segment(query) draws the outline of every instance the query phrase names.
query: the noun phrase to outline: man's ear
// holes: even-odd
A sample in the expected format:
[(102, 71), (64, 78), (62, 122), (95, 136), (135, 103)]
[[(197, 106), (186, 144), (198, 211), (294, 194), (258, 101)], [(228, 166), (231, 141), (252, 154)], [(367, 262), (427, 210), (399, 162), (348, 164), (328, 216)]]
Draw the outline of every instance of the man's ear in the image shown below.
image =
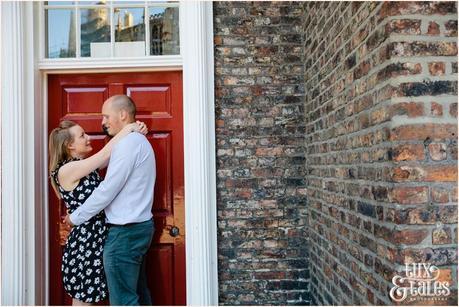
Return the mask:
[(126, 120), (128, 115), (126, 110), (121, 109), (119, 115), (120, 115), (120, 119), (121, 121), (125, 121)]

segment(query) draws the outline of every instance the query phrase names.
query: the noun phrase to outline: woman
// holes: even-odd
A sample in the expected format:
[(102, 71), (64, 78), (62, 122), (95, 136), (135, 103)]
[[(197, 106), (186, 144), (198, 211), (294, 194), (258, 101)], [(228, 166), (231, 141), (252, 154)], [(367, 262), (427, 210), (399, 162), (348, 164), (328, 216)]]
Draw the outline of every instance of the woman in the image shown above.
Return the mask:
[[(107, 166), (112, 148), (118, 141), (129, 133), (135, 131), (147, 134), (147, 129), (144, 123), (140, 122), (129, 124), (105, 145), (102, 150), (87, 158), (92, 149), (89, 138), (82, 127), (71, 121), (64, 120), (51, 133), (49, 137), (49, 147), (50, 161), (49, 168), (52, 185), (58, 198), (63, 200), (70, 214), (83, 203), (92, 193), (101, 181), (97, 169)], [(87, 305), (101, 301), (108, 296), (102, 261), (103, 255), (103, 248), (107, 232), (104, 215), (102, 211), (86, 223), (73, 228), (68, 237), (64, 250), (62, 261), (62, 270), (64, 289), (73, 298), (72, 305)]]

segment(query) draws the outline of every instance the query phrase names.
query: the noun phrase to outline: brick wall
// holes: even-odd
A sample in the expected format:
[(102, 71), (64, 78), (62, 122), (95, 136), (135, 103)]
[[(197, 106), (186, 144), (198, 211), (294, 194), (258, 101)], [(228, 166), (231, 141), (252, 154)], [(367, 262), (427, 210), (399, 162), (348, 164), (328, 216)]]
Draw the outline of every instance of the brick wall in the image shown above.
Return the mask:
[(304, 94), (302, 32), (303, 5), (299, 2), (214, 2), (214, 11), (217, 169), (219, 303), (225, 305), (252, 304), (309, 304), (308, 285), (309, 281), (306, 224), (304, 157)]
[(219, 276), (220, 304), (308, 304), (311, 298), (314, 304), (392, 304), (388, 295), (394, 274), (403, 274), (404, 263), (429, 262), (441, 268), (441, 280), (451, 283), (452, 293), (446, 301), (412, 302), (427, 304), (455, 304), (457, 300), (457, 3), (452, 2), (215, 2), (214, 9), (217, 151)]
[(432, 304), (457, 303), (457, 13), (456, 2), (308, 2), (304, 6), (305, 115), (306, 175), (311, 277), (311, 295), (315, 304), (392, 304), (388, 295), (392, 276), (402, 271), (404, 263), (429, 262), (441, 268), (441, 280), (452, 283), (453, 292), (448, 301), (417, 303)]

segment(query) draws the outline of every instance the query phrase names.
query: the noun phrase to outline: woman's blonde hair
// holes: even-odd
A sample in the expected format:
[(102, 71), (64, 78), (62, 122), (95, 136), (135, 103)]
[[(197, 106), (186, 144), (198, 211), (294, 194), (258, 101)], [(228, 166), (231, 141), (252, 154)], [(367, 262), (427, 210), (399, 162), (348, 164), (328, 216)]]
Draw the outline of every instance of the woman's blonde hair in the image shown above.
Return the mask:
[(61, 198), (57, 188), (57, 184), (52, 174), (52, 172), (56, 170), (58, 164), (72, 157), (67, 146), (73, 142), (73, 137), (68, 129), (77, 125), (75, 122), (68, 120), (64, 120), (60, 122), (58, 127), (52, 130), (49, 136), (49, 171), (51, 179), (51, 183), (54, 190), (58, 198)]

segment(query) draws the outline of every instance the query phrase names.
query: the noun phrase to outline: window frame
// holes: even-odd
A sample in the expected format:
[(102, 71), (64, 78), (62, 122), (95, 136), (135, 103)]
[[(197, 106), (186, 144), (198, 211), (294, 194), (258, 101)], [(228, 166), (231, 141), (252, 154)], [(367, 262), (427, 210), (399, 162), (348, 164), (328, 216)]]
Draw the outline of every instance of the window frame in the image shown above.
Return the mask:
[[(148, 16), (150, 7), (177, 7), (179, 10), (179, 19), (182, 14), (183, 6), (181, 1), (172, 3), (166, 2), (156, 2), (140, 4), (132, 4), (128, 3), (120, 4), (114, 4), (113, 1), (108, 1), (106, 5), (86, 5), (84, 1), (77, 1), (73, 4), (65, 5), (45, 5), (43, 0), (39, 4), (39, 56), (38, 65), (40, 69), (58, 69), (85, 68), (102, 68), (111, 67), (115, 68), (128, 67), (143, 67), (147, 66), (178, 68), (182, 67), (182, 47), (179, 48), (180, 53), (176, 55), (150, 55), (150, 33), (149, 20)], [(114, 57), (115, 40), (114, 11), (115, 8), (144, 8), (145, 34), (145, 54), (149, 55), (131, 57)], [(75, 24), (76, 48), (75, 57), (67, 58), (48, 58), (45, 56), (46, 44), (46, 26), (45, 11), (48, 9), (73, 9), (75, 17), (74, 20)], [(104, 8), (109, 9), (110, 37), (110, 57), (81, 57), (81, 28), (80, 30), (81, 9), (94, 9), (97, 8)], [(181, 41), (180, 31), (180, 19), (179, 22), (179, 41)]]

